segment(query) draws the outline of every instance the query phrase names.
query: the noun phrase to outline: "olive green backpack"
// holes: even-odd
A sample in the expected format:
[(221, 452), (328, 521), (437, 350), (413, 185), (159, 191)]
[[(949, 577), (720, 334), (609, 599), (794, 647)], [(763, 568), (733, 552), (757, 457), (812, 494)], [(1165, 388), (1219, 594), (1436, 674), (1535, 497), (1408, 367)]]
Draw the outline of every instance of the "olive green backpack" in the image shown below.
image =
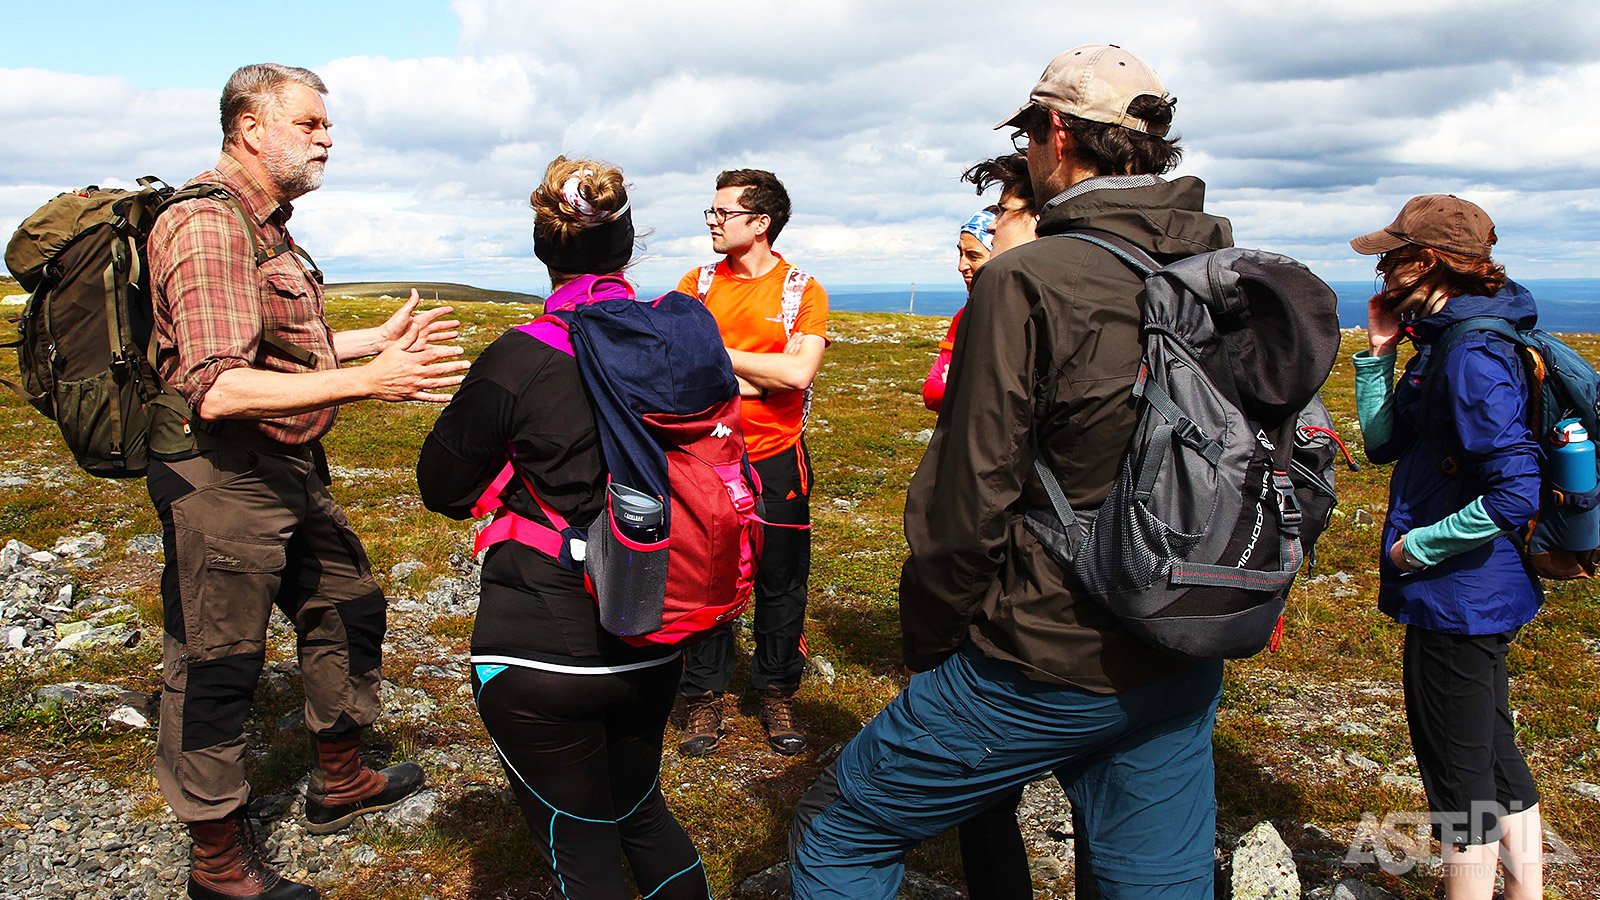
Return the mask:
[[(17, 323), (18, 339), (0, 346), (18, 348), (21, 384), (0, 381), (55, 422), (79, 465), (91, 475), (114, 478), (143, 476), (154, 445), (158, 458), (193, 454), (193, 440), (188, 431), (193, 417), (182, 397), (161, 382), (153, 369), (150, 350), (153, 315), (144, 243), (159, 214), (176, 203), (208, 196), (226, 202), (244, 224), (254, 246), (262, 247), (255, 223), (221, 184), (196, 184), (177, 191), (153, 176), (138, 179), (139, 190), (88, 188), (58, 195), (22, 222), (4, 252), (7, 267), (30, 296)], [(152, 416), (154, 405), (170, 406), (177, 415)], [(281, 247), (257, 252), (257, 264), (281, 251)]]

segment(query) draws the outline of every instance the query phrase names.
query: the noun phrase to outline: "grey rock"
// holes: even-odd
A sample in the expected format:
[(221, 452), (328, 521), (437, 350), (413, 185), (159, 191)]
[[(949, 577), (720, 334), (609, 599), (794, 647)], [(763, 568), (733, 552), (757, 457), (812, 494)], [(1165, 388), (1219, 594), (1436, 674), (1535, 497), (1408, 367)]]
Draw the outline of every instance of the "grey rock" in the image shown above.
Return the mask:
[(96, 611), (88, 620), (90, 625), (103, 625), (115, 619), (127, 616), (134, 611), (133, 607), (125, 603), (119, 603), (113, 606), (109, 606), (104, 609)]
[(51, 552), (40, 550), (27, 555), (27, 560), (35, 565), (48, 567), (55, 565), (60, 562), (60, 557)]
[(747, 877), (739, 884), (739, 890), (744, 893), (775, 893), (789, 890), (791, 885), (788, 862), (780, 862)]
[(18, 626), (13, 626), (0, 633), (0, 643), (6, 650), (20, 650), (24, 648), (29, 634), (25, 628)]
[(32, 481), (27, 478), (18, 476), (6, 475), (0, 477), (0, 488), (15, 488), (28, 486)]
[(1578, 781), (1570, 783), (1566, 786), (1567, 791), (1576, 795), (1592, 801), (1600, 802), (1600, 786), (1589, 782)]
[(107, 718), (108, 723), (136, 730), (148, 729), (151, 725), (144, 714), (130, 706), (119, 706)]
[(159, 555), (163, 553), (163, 540), (160, 534), (147, 533), (134, 536), (127, 541), (124, 550), (125, 555)]
[(454, 680), (463, 677), (460, 673), (447, 668), (435, 665), (419, 665), (414, 668), (412, 673), (414, 677), (421, 678), (447, 680)]
[(106, 542), (105, 536), (98, 532), (89, 532), (78, 537), (57, 539), (52, 551), (59, 556), (71, 558), (84, 556), (104, 549)]
[(1260, 822), (1240, 839), (1233, 852), (1231, 868), (1231, 900), (1300, 900), (1301, 886), (1292, 854), (1271, 822)]
[(55, 626), (55, 633), (58, 639), (64, 639), (89, 630), (93, 627), (91, 622), (81, 620), (75, 621), (58, 621)]
[(1380, 888), (1355, 879), (1343, 879), (1317, 888), (1305, 894), (1306, 900), (1395, 900), (1394, 895)]
[(920, 874), (907, 872), (897, 894), (897, 900), (964, 900), (967, 896), (965, 891)]
[(910, 437), (912, 440), (924, 445), (933, 443), (933, 428), (925, 428)]
[(249, 809), (251, 817), (264, 821), (276, 820), (284, 816), (293, 804), (296, 798), (293, 793), (277, 793), (256, 798), (251, 801)]
[(35, 706), (44, 709), (74, 706), (82, 703), (116, 698), (120, 699), (125, 692), (123, 688), (114, 685), (74, 681), (43, 686), (34, 691), (33, 698)]
[(1336, 729), (1337, 733), (1347, 735), (1374, 736), (1378, 734), (1377, 730), (1370, 726), (1363, 723), (1355, 722), (1347, 722), (1339, 725)]
[(466, 580), (448, 576), (442, 576), (431, 583), (425, 598), (428, 605), (436, 607), (441, 607), (453, 605), (462, 600), (468, 595), (476, 593)]
[(441, 796), (437, 790), (424, 789), (406, 799), (391, 809), (382, 814), (384, 820), (390, 824), (405, 827), (419, 827), (425, 825), (432, 818), (439, 808)]
[(1400, 788), (1420, 793), (1424, 788), (1419, 777), (1389, 773), (1383, 775), (1379, 781), (1382, 785)]
[(806, 670), (809, 675), (829, 685), (834, 684), (837, 676), (833, 664), (825, 658), (820, 656), (809, 656), (806, 663)]
[(381, 857), (375, 849), (366, 845), (360, 845), (348, 855), (350, 863), (359, 867), (371, 866), (377, 863)]
[(141, 637), (140, 632), (128, 628), (122, 625), (114, 625), (76, 632), (58, 641), (55, 647), (57, 651), (66, 650), (82, 651), (93, 649), (128, 648), (137, 645)]
[(407, 579), (412, 575), (425, 569), (425, 565), (421, 562), (416, 560), (406, 560), (392, 566), (389, 573), (390, 580), (401, 581)]
[(1353, 768), (1363, 771), (1374, 772), (1381, 770), (1381, 765), (1362, 754), (1353, 751), (1345, 754), (1344, 761)]
[(1377, 522), (1371, 512), (1364, 508), (1358, 508), (1353, 512), (1352, 520), (1354, 525), (1367, 527), (1373, 525)]

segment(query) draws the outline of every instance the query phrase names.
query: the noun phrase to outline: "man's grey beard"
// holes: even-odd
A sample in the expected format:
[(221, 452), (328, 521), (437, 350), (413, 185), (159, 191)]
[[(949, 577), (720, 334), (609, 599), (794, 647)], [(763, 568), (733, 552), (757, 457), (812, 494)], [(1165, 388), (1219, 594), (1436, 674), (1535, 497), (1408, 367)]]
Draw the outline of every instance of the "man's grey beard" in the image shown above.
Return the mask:
[(285, 147), (272, 147), (263, 154), (263, 164), (278, 190), (287, 199), (291, 200), (315, 190), (323, 184), (325, 161), (323, 148), (313, 148), (314, 155), (304, 159), (292, 149)]

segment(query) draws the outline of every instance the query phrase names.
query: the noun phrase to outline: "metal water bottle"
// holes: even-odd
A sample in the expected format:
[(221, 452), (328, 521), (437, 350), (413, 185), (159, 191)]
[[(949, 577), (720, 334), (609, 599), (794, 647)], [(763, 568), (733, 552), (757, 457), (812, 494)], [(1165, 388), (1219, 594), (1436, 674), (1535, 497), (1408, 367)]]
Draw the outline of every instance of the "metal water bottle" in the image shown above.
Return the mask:
[(1593, 491), (1597, 485), (1595, 447), (1581, 421), (1575, 417), (1559, 421), (1552, 436), (1551, 469), (1551, 480), (1555, 488), (1566, 494), (1580, 494)]

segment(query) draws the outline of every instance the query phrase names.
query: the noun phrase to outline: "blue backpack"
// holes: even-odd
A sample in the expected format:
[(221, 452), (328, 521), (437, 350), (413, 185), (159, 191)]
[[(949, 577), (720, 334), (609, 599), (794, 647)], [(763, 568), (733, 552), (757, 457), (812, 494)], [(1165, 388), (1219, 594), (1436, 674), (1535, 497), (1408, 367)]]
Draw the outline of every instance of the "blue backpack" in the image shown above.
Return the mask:
[[(1440, 366), (1454, 345), (1470, 334), (1484, 332), (1495, 333), (1514, 345), (1524, 368), (1529, 389), (1528, 425), (1540, 447), (1543, 458), (1538, 512), (1523, 531), (1515, 536), (1534, 570), (1542, 577), (1561, 580), (1588, 578), (1595, 574), (1597, 548), (1586, 534), (1592, 534), (1596, 507), (1600, 504), (1600, 488), (1584, 493), (1563, 492), (1554, 486), (1550, 471), (1557, 423), (1576, 417), (1592, 439), (1600, 435), (1600, 374), (1578, 353), (1555, 336), (1536, 328), (1517, 330), (1512, 323), (1500, 317), (1482, 316), (1465, 319), (1448, 329), (1437, 342), (1428, 368)], [(1455, 463), (1448, 455), (1440, 461), (1446, 472), (1454, 475)]]

